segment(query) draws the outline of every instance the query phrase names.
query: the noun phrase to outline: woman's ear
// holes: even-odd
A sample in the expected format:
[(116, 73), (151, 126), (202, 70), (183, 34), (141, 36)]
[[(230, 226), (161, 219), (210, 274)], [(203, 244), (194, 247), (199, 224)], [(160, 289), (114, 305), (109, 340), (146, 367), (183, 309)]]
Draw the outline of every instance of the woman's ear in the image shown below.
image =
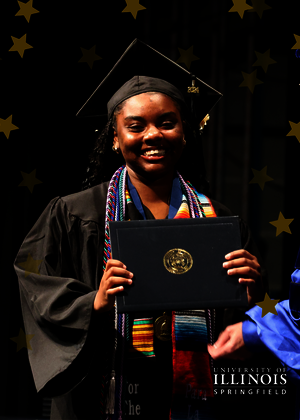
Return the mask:
[(182, 121), (183, 133), (183, 143), (185, 147), (186, 144), (185, 136), (186, 134), (186, 121), (184, 120)]
[(120, 147), (118, 137), (116, 130), (114, 130), (113, 146), (115, 149), (119, 149)]

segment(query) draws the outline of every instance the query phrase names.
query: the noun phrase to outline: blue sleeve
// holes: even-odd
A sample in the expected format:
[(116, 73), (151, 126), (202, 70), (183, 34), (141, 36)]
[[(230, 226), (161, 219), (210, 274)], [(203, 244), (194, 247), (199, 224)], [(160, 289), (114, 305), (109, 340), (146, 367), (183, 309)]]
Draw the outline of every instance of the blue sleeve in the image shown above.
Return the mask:
[(296, 270), (292, 276), (292, 281), (290, 289), (290, 295), (291, 307), (289, 300), (282, 301), (276, 305), (277, 315), (268, 313), (262, 318), (262, 308), (255, 306), (245, 313), (251, 318), (251, 325), (247, 320), (243, 326), (243, 335), (245, 343), (249, 350), (259, 348), (258, 337), (267, 349), (269, 349), (287, 368), (289, 376), (300, 382), (300, 324), (299, 317), (300, 313), (299, 302), (300, 271)]
[(296, 269), (292, 274), (291, 279), (292, 277), (292, 281), (290, 284), (289, 298), (291, 317), (294, 321), (298, 323), (298, 326), (300, 326), (300, 270)]
[(257, 332), (257, 328), (256, 323), (252, 320), (247, 320), (243, 322), (242, 327), (243, 339), (246, 346), (249, 351), (254, 352), (267, 350), (263, 343), (260, 339), (258, 334)]

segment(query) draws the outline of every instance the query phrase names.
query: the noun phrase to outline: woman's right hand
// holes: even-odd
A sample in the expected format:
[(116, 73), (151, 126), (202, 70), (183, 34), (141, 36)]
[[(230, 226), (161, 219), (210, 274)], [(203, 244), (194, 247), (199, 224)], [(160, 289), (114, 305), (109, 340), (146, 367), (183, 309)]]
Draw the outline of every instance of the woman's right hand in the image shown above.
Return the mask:
[(112, 259), (108, 259), (105, 270), (102, 278), (100, 284), (99, 289), (96, 295), (94, 302), (94, 310), (100, 312), (105, 312), (110, 310), (114, 307), (115, 299), (115, 295), (119, 292), (123, 291), (124, 289), (123, 285), (128, 285), (132, 284), (132, 280), (133, 274), (127, 270), (125, 265), (120, 261)]

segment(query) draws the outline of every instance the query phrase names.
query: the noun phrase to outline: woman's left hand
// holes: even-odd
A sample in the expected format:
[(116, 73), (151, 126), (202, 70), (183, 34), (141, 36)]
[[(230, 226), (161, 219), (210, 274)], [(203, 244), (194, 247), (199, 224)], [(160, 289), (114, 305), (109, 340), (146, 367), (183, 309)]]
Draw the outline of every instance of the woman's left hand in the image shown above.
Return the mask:
[(247, 288), (248, 303), (250, 307), (253, 307), (255, 303), (263, 299), (264, 295), (261, 272), (261, 268), (256, 257), (244, 249), (241, 249), (228, 253), (225, 257), (227, 261), (223, 263), (223, 267), (227, 269), (227, 275), (235, 275), (239, 276), (239, 283), (246, 284)]

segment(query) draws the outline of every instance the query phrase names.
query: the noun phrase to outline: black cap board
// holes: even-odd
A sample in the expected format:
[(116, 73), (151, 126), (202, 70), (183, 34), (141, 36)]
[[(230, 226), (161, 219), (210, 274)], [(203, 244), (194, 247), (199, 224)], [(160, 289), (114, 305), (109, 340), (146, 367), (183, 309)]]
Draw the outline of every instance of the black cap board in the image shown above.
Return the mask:
[[(179, 65), (140, 40), (135, 39), (126, 50), (108, 74), (77, 113), (77, 117), (98, 117), (107, 115), (110, 116), (114, 109), (121, 101), (138, 94), (147, 91), (156, 91), (168, 94), (176, 100), (181, 101), (182, 97), (191, 113), (192, 117), (199, 124), (223, 95), (221, 94), (188, 71)], [(144, 76), (139, 78), (134, 76)], [(170, 93), (166, 92), (170, 88)], [(155, 78), (160, 80), (155, 81)]]
[(107, 105), (108, 114), (108, 118), (111, 117), (116, 107), (125, 100), (131, 97), (147, 92), (158, 92), (163, 93), (169, 96), (179, 103), (180, 103), (184, 111), (188, 111), (185, 99), (180, 90), (170, 83), (164, 80), (147, 76), (134, 76), (121, 87), (113, 96), (109, 101)]

